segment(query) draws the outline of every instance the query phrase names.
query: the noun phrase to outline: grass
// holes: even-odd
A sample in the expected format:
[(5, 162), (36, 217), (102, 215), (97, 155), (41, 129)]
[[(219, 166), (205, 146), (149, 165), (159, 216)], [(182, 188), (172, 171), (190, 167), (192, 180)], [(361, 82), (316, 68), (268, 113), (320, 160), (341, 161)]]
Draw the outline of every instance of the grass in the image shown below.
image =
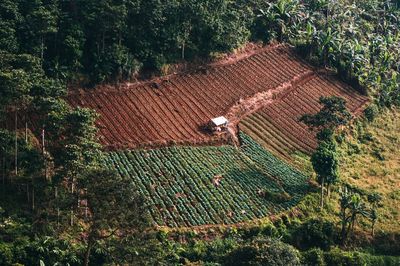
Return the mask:
[[(382, 205), (379, 209), (379, 217), (376, 226), (376, 232), (398, 234), (400, 231), (400, 109), (384, 110), (373, 122), (369, 123), (365, 121), (358, 121), (351, 126), (349, 132), (346, 132), (345, 141), (339, 146), (340, 158), (340, 174), (342, 184), (348, 184), (356, 188), (361, 192), (366, 195), (374, 193), (378, 193), (383, 196)], [(334, 222), (339, 223), (338, 215), (339, 209), (339, 198), (338, 189), (341, 185), (336, 185), (330, 199), (327, 202), (326, 209), (321, 212), (318, 207), (319, 201), (319, 197), (318, 193), (311, 193), (304, 198), (297, 206), (297, 207), (304, 216), (314, 218), (321, 217)], [(293, 160), (296, 165), (301, 165), (301, 170), (307, 174), (312, 175), (312, 167), (308, 156), (293, 155)], [(370, 221), (364, 218), (359, 221), (359, 229), (369, 234), (370, 228)]]
[(352, 137), (348, 137), (348, 142), (341, 147), (342, 155), (341, 172), (342, 180), (363, 190), (368, 193), (379, 192), (383, 197), (383, 206), (380, 210), (380, 217), (377, 226), (378, 230), (382, 230), (388, 232), (400, 232), (400, 109), (385, 110), (371, 123), (367, 124), (359, 123), (354, 125), (352, 129)]

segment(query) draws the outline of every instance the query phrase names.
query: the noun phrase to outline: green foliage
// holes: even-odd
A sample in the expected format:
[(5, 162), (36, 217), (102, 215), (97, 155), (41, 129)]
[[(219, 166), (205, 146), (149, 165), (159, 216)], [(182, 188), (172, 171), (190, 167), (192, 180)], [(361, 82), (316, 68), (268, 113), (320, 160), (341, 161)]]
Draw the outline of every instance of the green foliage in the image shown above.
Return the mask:
[(364, 114), (367, 119), (369, 122), (373, 122), (379, 111), (378, 108), (375, 104), (373, 104), (369, 105), (364, 111)]
[(317, 248), (313, 248), (311, 249), (306, 251), (301, 254), (301, 261), (303, 265), (324, 266), (326, 265), (324, 259), (324, 253), (321, 249)]
[(335, 183), (339, 179), (338, 164), (338, 159), (336, 149), (336, 144), (331, 141), (324, 141), (319, 144), (316, 150), (311, 157), (311, 161), (314, 169), (317, 175), (317, 180), (321, 185), (324, 182), (331, 184)]
[[(146, 197), (153, 220), (157, 225), (166, 225), (171, 227), (225, 223), (234, 223), (267, 216), (270, 212), (289, 208), (302, 197), (308, 188), (305, 176), (271, 154), (265, 150), (245, 134), (241, 135), (244, 146), (242, 151), (230, 146), (214, 147), (173, 147), (151, 150), (122, 151), (109, 153), (105, 163), (124, 177), (130, 177), (138, 187), (140, 194)], [(263, 196), (265, 191), (291, 196), (279, 201)], [(220, 175), (219, 186), (214, 180)]]
[(137, 74), (140, 68), (141, 68), (141, 64), (135, 59), (127, 48), (121, 45), (114, 44), (114, 45), (107, 48), (104, 52), (100, 52), (100, 54), (95, 56), (95, 60), (93, 66), (92, 74), (94, 82), (103, 82), (111, 77), (120, 80), (125, 80), (131, 78), (133, 74)]
[(354, 231), (354, 226), (357, 220), (358, 216), (362, 216), (366, 217), (369, 216), (369, 212), (362, 198), (358, 193), (354, 193), (350, 191), (346, 186), (340, 193), (340, 208), (341, 230), (341, 240), (344, 245), (348, 237), (350, 232)]
[(266, 238), (261, 238), (253, 240), (250, 244), (242, 246), (228, 254), (223, 264), (224, 265), (293, 265), (300, 265), (300, 257), (299, 253), (296, 249), (289, 245), (274, 239)]
[(337, 248), (325, 254), (324, 259), (325, 265), (332, 266), (336, 265), (341, 266), (352, 266), (373, 265), (398, 265), (400, 259), (397, 257), (373, 256), (369, 254), (358, 252), (346, 252)]
[(5, 266), (10, 265), (12, 264), (13, 256), (11, 248), (8, 244), (0, 243), (0, 264)]
[(46, 1), (2, 1), (0, 8), (0, 49), (12, 53), (28, 53), (39, 58), (47, 73), (57, 78), (66, 79), (78, 79), (81, 74), (86, 74), (94, 82), (98, 82), (131, 78), (143, 64), (145, 68), (160, 69), (164, 64), (174, 62), (182, 58), (193, 58), (199, 55), (207, 56), (213, 53), (230, 51), (244, 44), (250, 36), (249, 27), (254, 17), (252, 7), (246, 3), (227, 0), (221, 1), (212, 0), (202, 1), (194, 1), (190, 0), (161, 2), (157, 0), (129, 0), (125, 1), (103, 0), (79, 0), (72, 3), (54, 0)]
[(332, 251), (324, 252), (319, 249), (312, 249), (303, 253), (302, 254), (302, 263), (305, 265), (333, 266), (338, 266), (336, 265), (345, 266), (380, 265), (386, 265), (391, 266), (397, 265), (400, 261), (400, 257), (380, 256), (375, 256), (367, 253), (357, 252), (348, 252), (341, 250), (335, 247)]
[(335, 227), (333, 223), (329, 221), (325, 221), (321, 220), (311, 219), (302, 224), (298, 227), (295, 230), (291, 235), (291, 243), (298, 248), (302, 250), (307, 250), (313, 248), (320, 248), (323, 250), (328, 250), (334, 245), (336, 237)]
[[(88, 226), (87, 233), (87, 246), (85, 256), (85, 265), (88, 265), (92, 248), (101, 240), (104, 240), (116, 235), (118, 231), (123, 233), (125, 237), (141, 236), (148, 226), (147, 218), (148, 210), (143, 198), (135, 193), (136, 190), (132, 180), (122, 178), (115, 173), (107, 170), (93, 170), (86, 175), (84, 181), (79, 184), (85, 188), (85, 196), (90, 213), (86, 221)], [(121, 237), (117, 241), (123, 241)], [(137, 237), (132, 238), (137, 240)]]
[(304, 123), (310, 127), (310, 129), (317, 129), (319, 132), (323, 129), (328, 129), (333, 130), (342, 125), (346, 125), (352, 117), (345, 105), (346, 104), (345, 100), (339, 97), (334, 96), (330, 97), (320, 97), (319, 103), (323, 106), (317, 114), (313, 115), (306, 114), (301, 117), (300, 121)]

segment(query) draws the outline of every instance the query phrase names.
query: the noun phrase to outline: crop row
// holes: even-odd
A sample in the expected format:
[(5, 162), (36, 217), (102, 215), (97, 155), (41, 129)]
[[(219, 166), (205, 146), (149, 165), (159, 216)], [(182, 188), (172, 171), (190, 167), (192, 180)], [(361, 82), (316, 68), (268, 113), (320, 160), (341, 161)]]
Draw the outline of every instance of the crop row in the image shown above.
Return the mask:
[(266, 106), (262, 109), (244, 119), (240, 124), (240, 129), (258, 141), (264, 147), (272, 152), (277, 156), (286, 160), (290, 160), (292, 154), (297, 151), (310, 155), (317, 145), (315, 137), (315, 132), (310, 132), (306, 125), (299, 121), (300, 117), (305, 114), (310, 114), (317, 113), (321, 106), (318, 102), (321, 96), (338, 96), (344, 98), (347, 102), (346, 106), (352, 113), (356, 114), (368, 102), (368, 98), (360, 94), (350, 87), (331, 75), (320, 74), (308, 81), (300, 85), (283, 97)]
[(261, 51), (247, 58), (238, 61), (232, 64), (209, 67), (207, 71), (200, 71), (188, 74), (176, 75), (164, 79), (164, 80), (131, 85), (125, 84), (118, 88), (103, 90), (101, 88), (91, 91), (70, 94), (66, 100), (73, 106), (88, 107), (96, 110), (100, 116), (97, 122), (100, 129), (102, 144), (114, 150), (128, 148), (134, 148), (151, 144), (160, 144), (190, 142), (190, 143), (205, 142), (212, 137), (204, 133), (201, 129), (211, 118), (226, 114), (231, 107), (241, 99), (249, 98), (258, 92), (270, 90), (290, 81), (296, 76), (311, 70), (310, 66), (298, 59), (290, 48), (278, 45)]
[[(174, 227), (214, 224), (229, 224), (247, 221), (252, 219), (264, 217), (292, 206), (307, 191), (306, 177), (264, 150), (250, 138), (243, 135), (246, 144), (243, 150), (229, 146), (209, 147), (173, 147), (150, 150), (119, 151), (108, 153), (106, 164), (111, 168), (116, 169), (120, 175), (131, 178), (136, 185), (138, 191), (146, 198), (151, 215), (156, 225)], [(274, 193), (288, 193), (293, 197), (284, 202), (277, 203), (259, 194), (262, 190)]]

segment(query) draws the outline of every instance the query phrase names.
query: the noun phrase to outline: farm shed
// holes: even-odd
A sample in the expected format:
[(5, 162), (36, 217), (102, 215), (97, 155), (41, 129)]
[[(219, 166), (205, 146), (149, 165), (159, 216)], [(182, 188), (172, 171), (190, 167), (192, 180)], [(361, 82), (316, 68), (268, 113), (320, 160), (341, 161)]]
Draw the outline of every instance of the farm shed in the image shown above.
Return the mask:
[(211, 119), (210, 123), (210, 127), (212, 131), (216, 131), (219, 132), (224, 130), (227, 126), (229, 121), (223, 116), (219, 116), (221, 117), (218, 117)]

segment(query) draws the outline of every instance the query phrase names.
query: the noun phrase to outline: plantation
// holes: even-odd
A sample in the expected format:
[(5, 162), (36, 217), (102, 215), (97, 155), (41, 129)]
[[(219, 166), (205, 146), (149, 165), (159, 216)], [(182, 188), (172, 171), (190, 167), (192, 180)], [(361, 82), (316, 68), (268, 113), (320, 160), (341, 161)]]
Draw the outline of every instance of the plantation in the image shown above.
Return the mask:
[(310, 265), (331, 266), (399, 265), (400, 261), (400, 153), (400, 1), (294, 0), (123, 0), (1, 0), (0, 9), (0, 265), (272, 265)]
[(301, 152), (307, 154), (311, 154), (318, 144), (315, 137), (315, 132), (311, 132), (305, 124), (299, 121), (301, 116), (310, 113), (316, 113), (321, 106), (318, 101), (321, 96), (336, 96), (341, 97), (347, 101), (347, 108), (356, 116), (360, 114), (368, 102), (368, 97), (362, 95), (352, 88), (331, 75), (327, 74), (320, 74), (315, 76), (285, 94), (282, 98), (275, 101), (247, 117), (240, 122), (240, 129), (253, 138), (264, 147), (275, 155), (290, 161), (292, 160), (291, 155), (296, 152)]
[[(232, 146), (206, 147), (173, 147), (151, 150), (139, 150), (110, 152), (106, 158), (108, 167), (114, 168), (123, 176), (129, 176), (137, 186), (140, 193), (146, 197), (153, 221), (159, 226), (177, 227), (188, 226), (197, 226), (211, 224), (230, 224), (248, 221), (253, 219), (266, 217), (290, 207), (300, 200), (307, 191), (307, 177), (276, 158), (244, 134), (241, 134), (243, 148), (237, 149)], [(212, 181), (219, 175), (220, 179), (218, 186)], [(275, 199), (283, 195), (287, 195), (281, 199)]]
[(312, 67), (299, 58), (290, 47), (280, 44), (273, 44), (244, 55), (237, 60), (225, 62), (221, 60), (191, 72), (174, 74), (144, 82), (130, 83), (125, 83), (114, 86), (99, 86), (94, 90), (89, 89), (78, 91), (70, 91), (67, 100), (72, 107), (85, 107), (93, 109), (100, 115), (97, 122), (100, 132), (100, 140), (103, 146), (110, 150), (165, 146), (173, 144), (200, 144), (217, 142), (224, 138), (217, 138), (207, 133), (204, 128), (211, 118), (227, 114), (233, 106), (242, 100), (250, 98), (258, 93), (272, 91), (283, 84), (290, 83), (296, 78), (300, 78), (312, 71)]

